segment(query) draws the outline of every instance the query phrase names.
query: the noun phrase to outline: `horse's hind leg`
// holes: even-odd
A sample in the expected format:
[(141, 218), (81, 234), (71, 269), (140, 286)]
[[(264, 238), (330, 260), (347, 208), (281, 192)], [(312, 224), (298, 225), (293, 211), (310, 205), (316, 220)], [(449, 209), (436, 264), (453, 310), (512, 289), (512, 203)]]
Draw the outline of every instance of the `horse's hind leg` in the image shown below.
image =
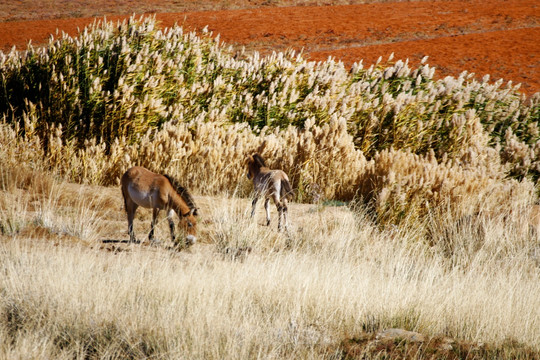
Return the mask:
[(282, 229), (282, 217), (284, 217), (284, 209), (282, 204), (278, 204), (277, 208), (278, 212), (278, 231), (281, 231)]
[(276, 196), (274, 199), (278, 212), (278, 231), (282, 231), (282, 224), (284, 224), (286, 231), (288, 228), (288, 213), (287, 200), (288, 199), (284, 198), (280, 201), (276, 199), (278, 198)]
[(282, 211), (285, 230), (288, 231), (288, 225), (289, 227), (288, 220), (288, 202), (286, 198), (284, 197), (282, 201)]
[(127, 214), (128, 222), (128, 231), (130, 238), (129, 242), (137, 242), (134, 231), (133, 226), (134, 219), (136, 210), (137, 210), (138, 205), (131, 201), (127, 199), (125, 199), (125, 209)]

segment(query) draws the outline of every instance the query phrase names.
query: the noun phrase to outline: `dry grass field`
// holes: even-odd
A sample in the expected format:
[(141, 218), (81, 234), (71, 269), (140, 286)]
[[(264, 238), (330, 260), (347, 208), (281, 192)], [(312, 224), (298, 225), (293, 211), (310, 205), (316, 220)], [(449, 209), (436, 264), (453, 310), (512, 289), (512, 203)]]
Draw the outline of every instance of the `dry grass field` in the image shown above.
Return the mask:
[[(0, 1), (0, 89), (0, 359), (540, 359), (540, 106), (538, 30), (538, 4), (527, 0), (375, 2), (345, 1), (116, 1)], [(127, 221), (119, 184), (121, 173), (137, 164), (178, 178), (193, 194), (199, 209), (197, 243), (189, 247), (171, 243), (166, 217), (162, 213), (156, 228), (157, 245), (147, 241), (152, 211), (139, 208), (133, 226), (141, 243), (128, 243)], [(261, 203), (254, 219), (250, 217), (252, 186), (246, 175), (246, 155), (261, 152), (271, 167), (286, 170), (296, 192), (289, 206), (290, 230), (278, 233), (276, 208), (271, 206), (272, 223), (266, 227)], [(77, 33), (97, 16), (124, 20), (128, 13), (153, 13), (156, 18), (97, 24)], [(30, 38), (37, 47), (19, 52), (8, 50), (13, 44), (22, 49)], [(495, 80), (499, 77), (523, 83), (521, 88)], [(56, 27), (68, 33), (47, 42)], [(176, 21), (202, 37), (172, 26)], [(330, 56), (343, 61), (312, 62)], [(303, 48), (305, 58), (289, 50)], [(227, 45), (213, 40), (218, 32)], [(364, 65), (351, 64), (364, 57)]]
[[(195, 196), (201, 212), (199, 243), (188, 249), (175, 250), (169, 242), (168, 227), (164, 218), (159, 222), (157, 236), (161, 245), (127, 244), (126, 224), (119, 189), (94, 186), (83, 186), (60, 182), (45, 173), (3, 170), (0, 200), (2, 287), (0, 358), (203, 358), (445, 358), (452, 359), (509, 358), (532, 359), (539, 355), (540, 310), (538, 271), (540, 256), (537, 237), (524, 228), (526, 211), (507, 219), (483, 217), (460, 223), (434, 218), (432, 224), (447, 224), (431, 228), (431, 238), (440, 240), (430, 244), (421, 233), (422, 224), (409, 224), (384, 230), (379, 228), (361, 208), (292, 204), (291, 209), (292, 226), (289, 234), (276, 233), (275, 223), (269, 228), (262, 224), (262, 209), (254, 222), (249, 218), (250, 202), (228, 195), (213, 197)], [(376, 334), (388, 328), (400, 328), (422, 333), (420, 342), (402, 337), (376, 338)], [(150, 211), (140, 210), (134, 227), (142, 239), (149, 229)]]

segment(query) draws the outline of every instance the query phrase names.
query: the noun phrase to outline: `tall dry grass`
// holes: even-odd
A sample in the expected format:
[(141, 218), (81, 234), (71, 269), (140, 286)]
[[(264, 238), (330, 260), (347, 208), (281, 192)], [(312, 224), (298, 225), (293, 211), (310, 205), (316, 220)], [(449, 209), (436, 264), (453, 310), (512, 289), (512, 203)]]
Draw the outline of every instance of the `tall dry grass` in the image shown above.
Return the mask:
[[(486, 356), (498, 357), (507, 353), (533, 359), (540, 352), (538, 304), (540, 251), (538, 233), (528, 227), (528, 204), (535, 198), (533, 193), (496, 214), (487, 199), (476, 215), (457, 218), (452, 207), (430, 208), (424, 217), (412, 216), (381, 229), (371, 210), (360, 203), (356, 208), (293, 204), (290, 208), (292, 225), (288, 235), (260, 225), (262, 213), (251, 221), (249, 201), (237, 197), (237, 193), (215, 197), (196, 196), (201, 209), (201, 243), (187, 251), (175, 252), (164, 246), (125, 245), (117, 240), (127, 239), (126, 222), (119, 189), (68, 184), (39, 168), (28, 151), (12, 142), (0, 150), (0, 159), (7, 165), (11, 156), (28, 156), (28, 163), (2, 167), (0, 199), (0, 262), (3, 275), (0, 279), (0, 357), (13, 358), (184, 358), (330, 358), (341, 353), (342, 340), (393, 326), (418, 331), (430, 336), (446, 335), (461, 341), (483, 342)], [(136, 232), (148, 232), (151, 212), (142, 210), (135, 223)], [(168, 240), (167, 223), (159, 223), (156, 236)], [(460, 206), (475, 208), (479, 203), (471, 196), (460, 201)], [(388, 161), (383, 159), (366, 165), (376, 175), (376, 164)], [(416, 167), (426, 163), (416, 157)]]
[[(234, 197), (199, 197), (204, 219), (202, 242), (188, 251), (174, 252), (163, 246), (108, 244), (101, 242), (121, 227), (125, 236), (125, 220), (119, 214), (112, 226), (109, 207), (97, 208), (95, 218), (80, 216), (88, 207), (80, 201), (70, 208), (68, 199), (53, 210), (97, 235), (86, 239), (83, 232), (67, 235), (59, 232), (46, 237), (35, 229), (48, 226), (28, 220), (18, 232), (0, 236), (1, 277), (0, 316), (0, 357), (11, 358), (274, 358), (333, 358), (340, 355), (340, 342), (362, 333), (397, 327), (421, 332), (428, 336), (444, 335), (463, 341), (482, 343), (486, 356), (499, 357), (506, 352), (532, 359), (540, 353), (538, 334), (540, 325), (538, 236), (524, 227), (527, 210), (502, 218), (483, 216), (457, 221), (448, 212), (432, 212), (428, 222), (402, 224), (391, 229), (381, 230), (362, 206), (353, 212), (347, 208), (291, 204), (292, 230), (287, 237), (249, 219), (250, 202)], [(55, 182), (48, 192), (29, 200), (19, 199), (22, 209), (33, 201), (46, 203), (69, 190), (72, 185)], [(38, 216), (28, 211), (16, 213), (22, 219)], [(120, 194), (116, 191), (106, 196), (120, 204)], [(252, 250), (236, 256), (232, 251), (247, 247)], [(160, 236), (167, 239), (167, 227), (163, 223)], [(11, 193), (0, 192), (2, 199)]]

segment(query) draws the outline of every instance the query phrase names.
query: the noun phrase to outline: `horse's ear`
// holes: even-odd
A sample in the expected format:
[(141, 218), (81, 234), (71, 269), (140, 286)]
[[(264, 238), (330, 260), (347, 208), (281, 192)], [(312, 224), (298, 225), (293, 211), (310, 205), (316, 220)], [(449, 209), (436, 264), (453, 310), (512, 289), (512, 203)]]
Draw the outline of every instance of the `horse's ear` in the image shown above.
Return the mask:
[(258, 164), (261, 167), (266, 167), (265, 161), (264, 160), (261, 155), (260, 155), (257, 153), (252, 156), (254, 162)]

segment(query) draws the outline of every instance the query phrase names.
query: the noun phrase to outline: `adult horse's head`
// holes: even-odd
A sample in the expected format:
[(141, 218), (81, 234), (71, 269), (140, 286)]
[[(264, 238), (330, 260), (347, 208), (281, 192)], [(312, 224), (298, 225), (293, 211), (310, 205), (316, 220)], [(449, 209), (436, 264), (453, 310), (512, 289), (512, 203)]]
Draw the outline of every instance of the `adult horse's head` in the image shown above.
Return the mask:
[(172, 187), (174, 192), (179, 196), (172, 201), (175, 205), (177, 214), (179, 217), (178, 228), (185, 237), (185, 244), (188, 246), (194, 244), (197, 239), (197, 223), (198, 209), (195, 204), (193, 198), (186, 188), (182, 186), (173, 178), (167, 175), (165, 175)]
[(185, 214), (179, 215), (180, 219), (178, 225), (180, 231), (184, 234), (185, 238), (185, 242), (187, 246), (193, 245), (197, 239), (197, 220), (196, 216), (198, 215), (198, 208), (192, 208)]

